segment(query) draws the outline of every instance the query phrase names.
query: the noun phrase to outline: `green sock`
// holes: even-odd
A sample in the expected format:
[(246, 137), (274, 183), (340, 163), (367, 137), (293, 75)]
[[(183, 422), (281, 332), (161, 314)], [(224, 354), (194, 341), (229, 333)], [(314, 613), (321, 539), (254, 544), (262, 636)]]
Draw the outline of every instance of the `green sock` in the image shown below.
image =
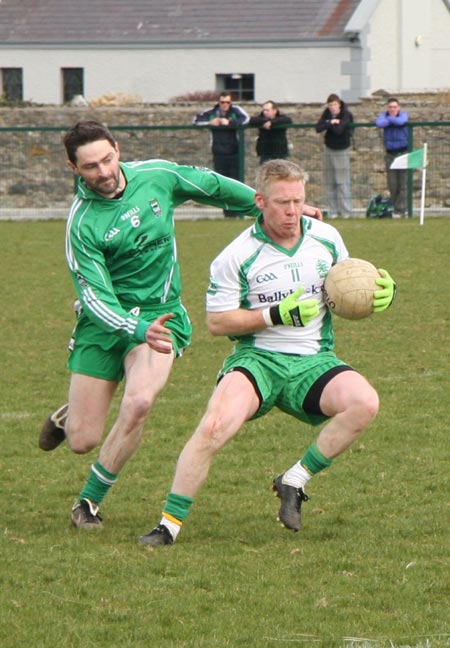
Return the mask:
[(311, 474), (315, 474), (330, 466), (332, 464), (332, 460), (324, 456), (320, 451), (315, 442), (309, 446), (309, 447), (302, 458), (301, 457), (300, 464)]
[(100, 504), (117, 479), (118, 475), (111, 473), (101, 465), (99, 461), (98, 461), (91, 465), (91, 472), (87, 479), (86, 483), (79, 496), (79, 501), (82, 499), (87, 498), (97, 504)]
[(193, 502), (193, 498), (181, 495), (171, 492), (168, 496), (163, 511), (163, 515), (167, 514), (178, 520), (182, 522), (188, 516), (190, 508)]

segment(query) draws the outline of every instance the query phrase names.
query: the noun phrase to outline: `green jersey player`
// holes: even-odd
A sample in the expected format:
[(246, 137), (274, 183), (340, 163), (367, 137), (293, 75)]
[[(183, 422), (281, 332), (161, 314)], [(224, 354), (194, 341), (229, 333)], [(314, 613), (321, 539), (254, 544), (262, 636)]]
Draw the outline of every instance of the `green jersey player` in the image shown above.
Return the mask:
[[(39, 445), (43, 450), (53, 450), (66, 438), (71, 449), (77, 453), (85, 453), (97, 446), (102, 438), (110, 405), (120, 380), (125, 376), (125, 386), (118, 416), (101, 447), (98, 460), (93, 464), (86, 483), (72, 509), (72, 523), (79, 528), (101, 528), (99, 506), (126, 462), (138, 446), (146, 419), (159, 393), (166, 383), (175, 357), (180, 356), (191, 341), (191, 324), (180, 299), (181, 284), (174, 230), (174, 208), (188, 200), (254, 215), (260, 214), (254, 202), (254, 190), (241, 183), (210, 171), (159, 160), (143, 162), (121, 163), (118, 144), (108, 129), (94, 121), (83, 121), (74, 126), (64, 137), (69, 166), (78, 178), (77, 190), (69, 214), (66, 237), (66, 259), (79, 304), (77, 322), (71, 343), (68, 365), (71, 371), (69, 401), (47, 419), (40, 434)], [(314, 207), (308, 211), (318, 217)]]
[[(225, 443), (236, 434), (244, 422), (263, 415), (275, 407), (308, 424), (323, 426), (317, 438), (297, 463), (274, 480), (273, 487), (281, 502), (278, 517), (285, 527), (295, 531), (300, 530), (302, 501), (308, 500), (304, 488), (311, 477), (331, 464), (332, 459), (347, 449), (374, 418), (378, 409), (378, 394), (361, 374), (335, 356), (331, 316), (325, 304), (322, 288), (326, 274), (332, 265), (349, 255), (338, 230), (328, 224), (302, 216), (305, 197), (303, 173), (298, 166), (285, 160), (272, 160), (262, 166), (257, 175), (255, 202), (262, 213), (257, 222), (237, 237), (212, 263), (210, 284), (207, 295), (208, 326), (212, 334), (231, 337), (238, 343), (219, 373), (218, 382), (201, 422), (179, 457), (174, 478), (159, 525), (139, 539), (139, 543), (154, 546), (173, 543), (188, 513), (194, 497), (205, 480), (214, 456)], [(380, 269), (379, 290), (375, 291), (374, 312), (385, 310), (393, 300), (396, 285), (387, 272)]]

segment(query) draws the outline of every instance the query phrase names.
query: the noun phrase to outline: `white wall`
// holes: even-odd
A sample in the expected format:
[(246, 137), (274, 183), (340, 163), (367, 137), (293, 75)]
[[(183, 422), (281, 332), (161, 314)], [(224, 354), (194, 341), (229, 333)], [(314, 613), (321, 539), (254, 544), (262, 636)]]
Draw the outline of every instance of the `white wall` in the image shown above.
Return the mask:
[(317, 48), (244, 49), (236, 50), (211, 49), (173, 50), (56, 50), (35, 49), (26, 51), (14, 50), (0, 50), (0, 67), (22, 67), (24, 71), (24, 100), (40, 103), (57, 104), (62, 103), (62, 78), (60, 69), (64, 67), (84, 67), (85, 97), (90, 101), (108, 93), (123, 93), (138, 96), (145, 102), (165, 102), (176, 96), (199, 90), (215, 90), (215, 73), (255, 73), (255, 99), (259, 104), (270, 98), (280, 102), (324, 102), (330, 92), (343, 92), (349, 88), (349, 77), (341, 73), (343, 61), (348, 61), (350, 57), (349, 50), (344, 47), (321, 47)]
[(391, 92), (399, 89), (399, 76), (398, 41), (399, 37), (397, 27), (399, 20), (399, 11), (398, 0), (382, 0), (373, 14), (371, 19), (367, 37), (367, 45), (369, 49), (369, 56), (367, 68), (371, 92), (381, 89)]
[(391, 93), (436, 90), (450, 87), (450, 13), (442, 0), (381, 0), (372, 17), (367, 42), (370, 49), (370, 58), (368, 66), (372, 91), (382, 88)]
[(439, 89), (446, 88), (450, 88), (450, 12), (444, 4), (444, 2), (433, 0), (433, 11), (428, 34), (424, 35), (424, 41), (427, 43), (430, 50), (430, 86)]
[[(408, 0), (400, 0), (400, 18), (401, 38), (399, 43), (400, 53), (400, 85), (401, 89), (413, 90), (430, 87), (430, 67), (431, 41), (429, 37), (433, 7), (443, 4), (441, 0)], [(423, 39), (420, 45), (418, 39), (421, 34)], [(450, 13), (448, 23), (450, 27)]]

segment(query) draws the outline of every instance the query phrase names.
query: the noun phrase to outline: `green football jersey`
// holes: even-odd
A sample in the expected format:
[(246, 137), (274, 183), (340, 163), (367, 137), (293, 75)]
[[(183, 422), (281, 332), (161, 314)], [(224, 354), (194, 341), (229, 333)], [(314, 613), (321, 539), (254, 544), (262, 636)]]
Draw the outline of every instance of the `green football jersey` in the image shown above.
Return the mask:
[(180, 303), (181, 281), (175, 236), (174, 209), (187, 200), (221, 208), (235, 210), (256, 216), (260, 213), (254, 202), (254, 190), (235, 180), (219, 175), (208, 169), (181, 165), (161, 160), (120, 163), (127, 182), (123, 195), (116, 199), (107, 199), (90, 190), (81, 178), (78, 182), (77, 191), (72, 204), (66, 229), (66, 258), (77, 295), (87, 316), (103, 329), (143, 342), (150, 322), (140, 317), (141, 310), (154, 311), (156, 317)]

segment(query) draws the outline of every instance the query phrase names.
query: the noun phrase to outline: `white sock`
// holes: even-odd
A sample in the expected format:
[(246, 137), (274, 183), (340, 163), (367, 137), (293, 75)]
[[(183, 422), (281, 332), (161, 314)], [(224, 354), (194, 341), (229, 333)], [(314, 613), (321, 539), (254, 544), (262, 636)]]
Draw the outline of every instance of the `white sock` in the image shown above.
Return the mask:
[(160, 524), (165, 526), (169, 531), (172, 536), (174, 542), (176, 538), (181, 529), (181, 526), (170, 520), (163, 515), (161, 519)]
[(282, 479), (282, 483), (292, 486), (296, 488), (303, 488), (313, 475), (304, 468), (299, 461), (293, 466), (284, 473)]

